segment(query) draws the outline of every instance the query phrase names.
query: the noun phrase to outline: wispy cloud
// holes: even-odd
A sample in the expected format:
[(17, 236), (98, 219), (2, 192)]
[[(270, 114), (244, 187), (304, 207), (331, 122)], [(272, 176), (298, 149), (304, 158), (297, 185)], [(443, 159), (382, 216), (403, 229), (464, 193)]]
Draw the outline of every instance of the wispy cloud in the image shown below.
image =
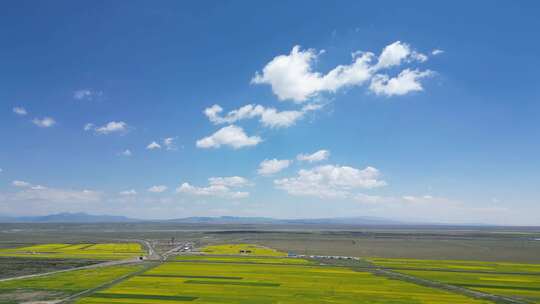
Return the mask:
[(103, 92), (90, 89), (81, 89), (73, 92), (73, 98), (77, 100), (94, 100), (103, 96)]
[(168, 188), (167, 186), (163, 185), (156, 185), (149, 188), (148, 187), (148, 192), (157, 193), (161, 193), (167, 190)]
[(164, 138), (162, 142), (166, 150), (173, 151), (171, 150), (176, 150), (177, 148), (174, 141), (175, 141), (175, 138), (173, 137), (166, 137), (168, 138)]
[(16, 180), (12, 182), (13, 186), (23, 189), (10, 196), (10, 199), (14, 201), (41, 201), (62, 203), (69, 202), (73, 203), (84, 202), (92, 202), (99, 201), (102, 197), (102, 193), (97, 191), (89, 190), (79, 190), (65, 189), (51, 188), (40, 185), (34, 185), (28, 182)]
[(12, 183), (13, 186), (18, 187), (30, 187), (31, 185), (30, 183), (23, 181), (18, 180), (14, 180)]
[(53, 126), (57, 123), (56, 122), (53, 118), (49, 117), (45, 117), (40, 119), (38, 118), (33, 119), (32, 122), (37, 126), (41, 128), (48, 128)]
[(18, 114), (16, 115), (24, 116), (28, 114), (27, 110), (25, 108), (21, 107), (14, 107), (13, 109), (13, 113)]
[(269, 108), (259, 105), (250, 104), (243, 106), (238, 109), (229, 112), (224, 116), (220, 116), (224, 109), (220, 106), (216, 104), (206, 109), (205, 108), (204, 113), (212, 123), (217, 124), (234, 123), (241, 120), (256, 118), (258, 117), (261, 124), (266, 127), (273, 128), (284, 128), (292, 126), (299, 120), (303, 118), (308, 112), (320, 109), (324, 106), (317, 104), (310, 104), (303, 107), (299, 110), (295, 110), (279, 111), (274, 108)]
[(267, 159), (266, 159), (260, 163), (257, 172), (260, 175), (267, 176), (275, 174), (287, 168), (293, 162), (289, 160)]
[(300, 161), (306, 161), (311, 163), (313, 162), (317, 162), (329, 159), (330, 153), (328, 150), (320, 150), (310, 154), (301, 154), (297, 155), (297, 160)]
[(86, 124), (85, 124), (83, 128), (85, 132), (86, 131), (89, 131), (94, 129), (95, 125), (92, 123), (88, 123)]
[(131, 150), (127, 149), (125, 150), (120, 152), (119, 154), (120, 156), (124, 156), (128, 157), (133, 155), (132, 154)]
[(204, 187), (200, 187), (194, 186), (188, 183), (183, 183), (176, 189), (177, 193), (184, 193), (199, 196), (203, 196), (218, 197), (232, 199), (238, 199), (245, 198), (249, 197), (249, 192), (239, 191), (232, 190), (236, 188), (246, 187), (252, 184), (246, 179), (242, 177), (236, 176), (232, 176), (230, 177), (213, 177), (209, 178), (209, 185)]
[(137, 194), (137, 192), (133, 189), (129, 189), (131, 190), (126, 190), (119, 192), (120, 195), (125, 196), (132, 196)]

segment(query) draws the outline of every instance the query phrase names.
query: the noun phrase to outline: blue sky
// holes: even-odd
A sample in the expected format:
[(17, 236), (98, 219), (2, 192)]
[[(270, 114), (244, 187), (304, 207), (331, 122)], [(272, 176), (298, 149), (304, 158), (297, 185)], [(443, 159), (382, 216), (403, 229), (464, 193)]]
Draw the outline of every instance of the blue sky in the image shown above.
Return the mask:
[(0, 169), (0, 215), (38, 215), (65, 211), (116, 214), (142, 218), (233, 215), (290, 218), (370, 216), (439, 222), (539, 225), (540, 178), (540, 87), (538, 77), (540, 45), (538, 36), (540, 6), (534, 2), (490, 1), (439, 3), (378, 3), (311, 1), (252, 3), (241, 1), (199, 1), (195, 2), (95, 1), (5, 1), (0, 4)]

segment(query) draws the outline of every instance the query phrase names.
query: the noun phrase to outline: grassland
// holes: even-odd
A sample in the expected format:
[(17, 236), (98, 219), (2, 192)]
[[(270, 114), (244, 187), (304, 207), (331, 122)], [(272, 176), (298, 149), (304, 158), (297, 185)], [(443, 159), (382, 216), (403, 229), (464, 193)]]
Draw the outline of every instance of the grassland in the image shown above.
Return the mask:
[(221, 245), (213, 245), (204, 247), (201, 251), (206, 254), (221, 255), (236, 255), (259, 256), (265, 256), (282, 257), (287, 256), (287, 253), (278, 251), (273, 249), (257, 245), (251, 244), (225, 244)]
[(188, 240), (196, 242), (200, 245), (209, 245), (231, 243), (255, 243), (286, 252), (311, 255), (333, 255), (396, 258), (494, 261), (499, 262), (540, 263), (540, 240), (540, 228), (499, 227), (399, 226), (386, 227), (382, 226), (306, 225), (199, 224), (187, 224), (168, 222), (145, 222), (141, 223), (68, 223), (62, 224), (48, 223), (0, 224), (0, 247), (11, 247), (37, 243), (88, 243), (134, 239), (160, 240), (166, 243), (173, 237), (178, 240)]
[[(0, 248), (18, 250), (0, 251), (9, 260), (21, 253), (20, 248), (39, 243), (61, 243), (67, 245), (78, 243), (115, 242), (120, 239), (145, 239), (167, 244), (166, 250), (171, 249), (170, 238), (191, 241), (198, 246), (232, 243), (239, 244), (254, 243), (286, 252), (327, 255), (366, 256), (405, 259), (426, 259), (424, 266), (409, 261), (391, 267), (409, 267), (405, 271), (419, 271), (427, 277), (427, 271), (445, 270), (449, 275), (458, 274), (447, 281), (459, 284), (475, 284), (473, 278), (463, 277), (462, 273), (473, 273), (477, 276), (495, 280), (506, 279), (499, 286), (519, 287), (508, 280), (535, 280), (536, 277), (501, 277), (507, 272), (535, 272), (528, 263), (540, 263), (540, 241), (535, 241), (540, 235), (540, 228), (528, 228), (519, 233), (500, 228), (429, 227), (425, 228), (399, 227), (390, 228), (378, 227), (335, 227), (309, 226), (296, 227), (249, 225), (188, 225), (173, 223), (115, 223), (111, 224), (0, 224)], [(214, 297), (218, 297), (222, 289), (227, 299), (219, 303), (253, 303), (251, 289), (256, 289), (261, 294), (272, 296), (267, 301), (257, 298), (259, 303), (303, 303), (296, 300), (305, 296), (304, 303), (348, 303), (345, 296), (361, 296), (359, 303), (483, 303), (452, 294), (442, 293), (456, 298), (439, 297), (441, 291), (424, 287), (417, 292), (418, 285), (368, 274), (363, 282), (341, 284), (340, 276), (332, 279), (327, 275), (321, 276), (321, 283), (311, 282), (320, 276), (301, 273), (301, 267), (313, 267), (317, 269), (342, 269), (355, 266), (340, 263), (339, 267), (321, 266), (298, 259), (290, 259), (277, 256), (270, 258), (233, 253), (232, 255), (205, 254), (201, 256), (182, 256), (163, 265), (173, 264), (188, 269), (210, 266), (193, 277), (188, 277), (179, 270), (171, 276), (184, 275), (184, 278), (166, 278), (145, 276), (148, 272), (100, 292), (100, 296), (83, 300), (98, 303), (182, 303), (199, 296), (194, 302), (212, 303), (204, 294), (192, 295), (186, 293), (194, 288), (213, 287), (207, 283), (186, 283), (182, 280), (210, 281), (225, 280), (234, 281), (238, 274), (213, 272), (218, 266), (252, 267), (251, 271), (265, 273), (269, 269), (273, 271), (279, 267), (293, 267), (299, 271), (297, 275), (287, 274), (271, 276), (263, 281), (281, 286), (258, 286), (224, 284), (215, 291)], [(18, 292), (22, 294), (15, 303), (42, 299), (44, 294), (63, 293), (51, 289), (21, 290), (0, 289), (0, 302)], [(491, 287), (490, 293), (507, 294), (534, 299), (536, 291), (519, 289), (507, 290)], [(42, 253), (25, 252), (20, 255), (35, 262), (49, 261), (51, 255), (46, 251)], [(140, 279), (145, 279), (149, 286), (136, 286)], [(253, 281), (253, 276), (247, 275), (238, 280)], [(73, 262), (92, 261), (78, 256)], [(434, 259), (452, 260), (440, 265)], [(0, 266), (0, 271), (11, 271), (11, 267)], [(372, 297), (368, 296), (368, 290), (375, 284)], [(333, 291), (338, 297), (335, 302), (330, 300)], [(123, 295), (116, 287), (128, 288)], [(167, 284), (173, 293), (163, 292)], [(462, 277), (465, 282), (449, 280)], [(343, 275), (343, 281), (349, 280), (348, 275)], [(310, 287), (301, 285), (304, 280)]]
[(227, 261), (216, 262), (216, 257), (198, 257), (196, 262), (180, 259), (181, 262), (167, 262), (142, 274), (137, 275), (110, 288), (96, 293), (77, 302), (79, 304), (129, 303), (178, 303), (194, 301), (194, 303), (250, 303), (382, 303), (402, 304), (409, 303), (443, 304), (478, 303), (488, 303), (443, 291), (374, 275), (368, 272), (358, 272), (347, 268), (311, 265), (306, 260), (305, 265), (284, 264), (275, 264), (274, 261), (283, 259), (267, 258), (273, 262), (253, 262), (245, 263), (246, 258), (230, 257)]
[[(45, 276), (5, 281), (0, 282), (0, 303), (11, 303), (12, 299), (24, 296), (24, 294), (37, 294), (42, 295), (45, 299), (49, 296), (56, 298), (80, 292), (89, 289), (94, 288), (122, 276), (142, 269), (143, 265), (126, 265), (122, 266), (113, 266), (63, 272)], [(38, 300), (34, 296), (32, 300)]]
[(55, 258), (60, 259), (79, 259), (102, 260), (111, 260), (132, 258), (144, 254), (144, 251), (139, 243), (117, 243), (95, 244), (88, 243), (86, 244), (67, 244), (59, 243), (57, 244), (43, 244), (16, 248), (0, 249), (0, 257), (40, 258), (49, 259)]
[(2, 257), (0, 259), (0, 279), (6, 278), (54, 271), (90, 265), (92, 264), (99, 263), (98, 261), (93, 261), (81, 259), (42, 259), (24, 258)]
[(536, 264), (508, 263), (501, 263), (470, 261), (445, 261), (423, 260), (399, 259), (375, 259), (369, 260), (376, 265), (395, 270), (399, 272), (421, 278), (467, 288), (492, 294), (516, 298), (536, 303), (540, 303), (540, 265)]

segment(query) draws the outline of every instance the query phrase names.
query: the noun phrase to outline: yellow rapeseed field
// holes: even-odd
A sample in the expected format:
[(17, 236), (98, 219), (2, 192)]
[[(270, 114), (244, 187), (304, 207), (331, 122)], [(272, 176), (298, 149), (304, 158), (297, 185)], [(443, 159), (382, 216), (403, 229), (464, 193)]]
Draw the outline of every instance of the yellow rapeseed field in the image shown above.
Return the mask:
[(16, 248), (0, 249), (0, 257), (51, 258), (75, 258), (84, 259), (107, 260), (123, 259), (130, 258), (142, 255), (145, 253), (140, 244), (136, 243), (106, 243), (104, 244), (43, 244)]
[(200, 251), (207, 254), (222, 255), (236, 255), (259, 256), (287, 256), (287, 254), (273, 249), (257, 245), (251, 244), (224, 244), (222, 245), (213, 245), (205, 247)]
[(536, 303), (540, 303), (540, 265), (533, 264), (495, 262), (467, 261), (459, 261), (400, 259), (384, 259), (374, 258), (369, 260), (376, 265), (391, 269), (406, 274), (425, 279), (442, 282), (447, 284), (459, 286), (492, 294), (523, 299)]
[(134, 303), (148, 304), (159, 303), (176, 303), (189, 302), (209, 304), (226, 303), (264, 304), (275, 303), (307, 304), (320, 303), (345, 303), (416, 304), (420, 303), (429, 304), (478, 304), (487, 302), (473, 299), (460, 295), (374, 275), (368, 272), (359, 272), (342, 267), (310, 265), (307, 261), (302, 265), (273, 263), (277, 258), (268, 258), (271, 262), (246, 261), (245, 257), (239, 257), (239, 261), (234, 261), (235, 257), (217, 262), (214, 258), (209, 256), (207, 261), (202, 257), (197, 257), (197, 261), (180, 260), (165, 263), (142, 274), (135, 276), (112, 287), (98, 292), (77, 302), (79, 304)]

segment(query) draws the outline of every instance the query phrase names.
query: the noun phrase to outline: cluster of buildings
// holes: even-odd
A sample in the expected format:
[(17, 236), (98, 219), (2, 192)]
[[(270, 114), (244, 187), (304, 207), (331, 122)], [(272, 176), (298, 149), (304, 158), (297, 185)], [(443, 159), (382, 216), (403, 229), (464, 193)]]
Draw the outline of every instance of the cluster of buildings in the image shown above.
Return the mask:
[(322, 259), (328, 259), (347, 260), (359, 260), (361, 259), (357, 257), (345, 256), (341, 256), (321, 255), (300, 255), (289, 252), (288, 255), (288, 257), (297, 258), (303, 258)]

